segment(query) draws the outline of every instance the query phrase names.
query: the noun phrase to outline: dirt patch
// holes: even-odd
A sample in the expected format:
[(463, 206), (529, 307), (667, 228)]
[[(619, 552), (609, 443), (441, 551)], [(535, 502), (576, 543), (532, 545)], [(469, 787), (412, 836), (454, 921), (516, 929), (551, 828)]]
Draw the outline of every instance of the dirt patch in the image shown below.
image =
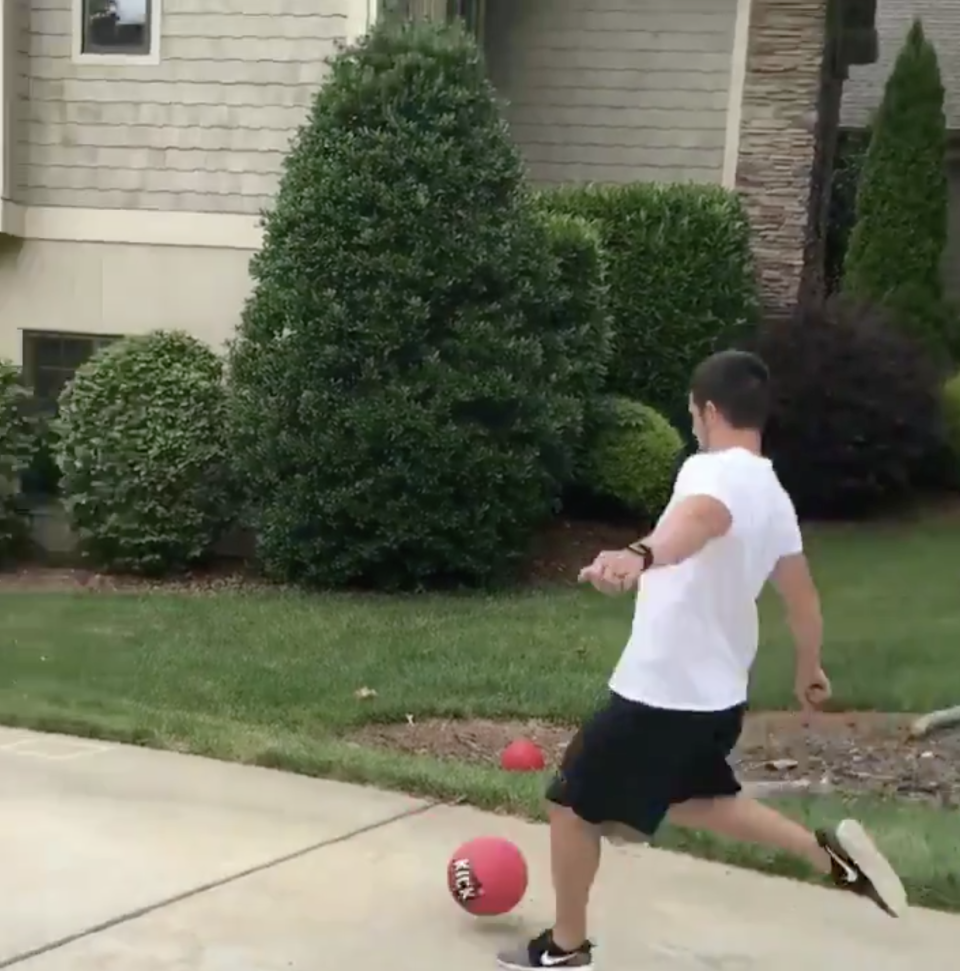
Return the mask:
[(527, 580), (534, 584), (576, 583), (579, 571), (596, 557), (602, 550), (621, 549), (641, 536), (643, 532), (641, 524), (612, 525), (588, 521), (559, 519), (546, 528), (538, 537), (534, 545), (527, 573)]
[[(30, 563), (13, 570), (0, 570), (0, 590), (31, 591), (145, 592), (165, 589), (180, 592), (214, 593), (230, 589), (277, 589), (256, 576), (251, 569), (245, 569), (241, 560), (230, 558), (185, 575), (159, 579), (107, 574), (81, 568), (62, 568)], [(587, 521), (560, 519), (550, 524), (536, 539), (522, 580), (532, 585), (575, 584), (579, 570), (604, 549), (618, 549), (637, 539), (642, 530), (636, 525), (609, 525)]]
[[(807, 725), (798, 713), (759, 713), (749, 715), (735, 758), (738, 773), (744, 781), (759, 782), (808, 780), (847, 794), (876, 795), (921, 800), (945, 806), (960, 806), (960, 732), (948, 733), (926, 740), (912, 740), (907, 735), (912, 716), (869, 713), (816, 715)], [(350, 737), (359, 744), (480, 764), (498, 764), (500, 752), (514, 738), (527, 736), (542, 747), (550, 765), (558, 763), (573, 730), (537, 722), (450, 721), (427, 720), (408, 724), (366, 726)]]
[(51, 592), (74, 591), (78, 592), (141, 593), (164, 590), (186, 593), (210, 594), (235, 589), (274, 589), (263, 581), (237, 568), (235, 562), (210, 569), (162, 579), (155, 579), (132, 576), (104, 574), (80, 568), (71, 569), (30, 566), (14, 570), (0, 571), (0, 591), (23, 592)]

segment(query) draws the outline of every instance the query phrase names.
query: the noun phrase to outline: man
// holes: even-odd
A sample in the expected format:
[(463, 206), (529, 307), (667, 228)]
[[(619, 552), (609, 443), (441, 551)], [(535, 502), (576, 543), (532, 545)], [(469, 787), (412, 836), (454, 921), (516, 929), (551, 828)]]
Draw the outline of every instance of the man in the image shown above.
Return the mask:
[(782, 598), (796, 646), (796, 696), (805, 710), (827, 701), (831, 686), (821, 667), (822, 624), (819, 599), (805, 559), (796, 514), (769, 461), (761, 456), (761, 437), (770, 405), (769, 375), (762, 360), (745, 352), (725, 351), (700, 363), (692, 378), (689, 406), (700, 451), (682, 464), (670, 502), (651, 535), (624, 550), (601, 553), (579, 576), (606, 594), (639, 588), (631, 636), (610, 681), (611, 697), (575, 736), (548, 791), (556, 920), (553, 927), (516, 951), (499, 955), (499, 966), (514, 971), (537, 968), (592, 969), (592, 946), (587, 936), (587, 903), (600, 861), (601, 835), (652, 837), (665, 818), (678, 826), (709, 830), (724, 837), (768, 845), (805, 859), (840, 888), (865, 896), (894, 917), (906, 911), (906, 897), (899, 878), (857, 821), (844, 819), (835, 829), (812, 832), (742, 793), (728, 760), (742, 728), (749, 674), (758, 646), (757, 598), (770, 578)]

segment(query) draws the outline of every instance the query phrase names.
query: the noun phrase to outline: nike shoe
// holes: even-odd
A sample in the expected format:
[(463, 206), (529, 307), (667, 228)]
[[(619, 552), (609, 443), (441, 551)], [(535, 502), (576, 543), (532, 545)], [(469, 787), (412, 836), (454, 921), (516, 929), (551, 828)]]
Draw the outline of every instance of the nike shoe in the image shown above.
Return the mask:
[(892, 917), (900, 917), (906, 912), (908, 905), (905, 890), (901, 881), (889, 863), (860, 824), (853, 819), (845, 819), (833, 830), (818, 830), (816, 834), (818, 843), (830, 855), (832, 867), (831, 878), (836, 887), (867, 897)]
[(498, 966), (506, 971), (529, 971), (533, 969), (553, 968), (562, 971), (566, 969), (579, 969), (579, 971), (593, 971), (592, 944), (588, 941), (575, 950), (569, 952), (561, 950), (553, 941), (552, 930), (547, 930), (524, 946), (498, 955)]

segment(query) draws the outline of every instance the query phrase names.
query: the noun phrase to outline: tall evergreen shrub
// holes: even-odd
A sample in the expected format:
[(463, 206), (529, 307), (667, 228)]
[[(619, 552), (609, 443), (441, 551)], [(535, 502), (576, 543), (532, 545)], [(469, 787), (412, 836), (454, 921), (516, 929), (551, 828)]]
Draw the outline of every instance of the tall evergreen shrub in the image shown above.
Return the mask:
[(913, 24), (886, 83), (883, 100), (874, 118), (872, 137), (864, 159), (856, 202), (856, 222), (851, 235), (844, 265), (844, 291), (858, 299), (882, 303), (900, 311), (919, 304), (935, 306), (942, 298), (942, 259), (947, 240), (948, 187), (945, 169), (946, 135), (943, 86), (937, 55), (918, 18)]
[(579, 399), (558, 375), (565, 341), (547, 338), (558, 272), (544, 221), (537, 216), (525, 188), (523, 166), (473, 40), (457, 25), (383, 22), (338, 54), (287, 159), (275, 205), (265, 220), (264, 246), (251, 265), (255, 284), (232, 353), (234, 452), (248, 487), (262, 565), (274, 577), (325, 586), (417, 587), (448, 582), (483, 583), (506, 577), (524, 553), (534, 529), (549, 512), (570, 457), (566, 432), (578, 424)]

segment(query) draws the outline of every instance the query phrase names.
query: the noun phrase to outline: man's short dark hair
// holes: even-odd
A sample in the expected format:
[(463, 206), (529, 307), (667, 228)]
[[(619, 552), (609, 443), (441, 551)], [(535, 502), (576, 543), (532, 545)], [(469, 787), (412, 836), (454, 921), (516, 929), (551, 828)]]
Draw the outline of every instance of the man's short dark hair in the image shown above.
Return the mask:
[(694, 405), (700, 410), (711, 402), (723, 418), (734, 428), (762, 430), (766, 423), (770, 408), (770, 377), (765, 363), (757, 356), (746, 351), (727, 350), (712, 355), (700, 363), (693, 373), (690, 390)]

